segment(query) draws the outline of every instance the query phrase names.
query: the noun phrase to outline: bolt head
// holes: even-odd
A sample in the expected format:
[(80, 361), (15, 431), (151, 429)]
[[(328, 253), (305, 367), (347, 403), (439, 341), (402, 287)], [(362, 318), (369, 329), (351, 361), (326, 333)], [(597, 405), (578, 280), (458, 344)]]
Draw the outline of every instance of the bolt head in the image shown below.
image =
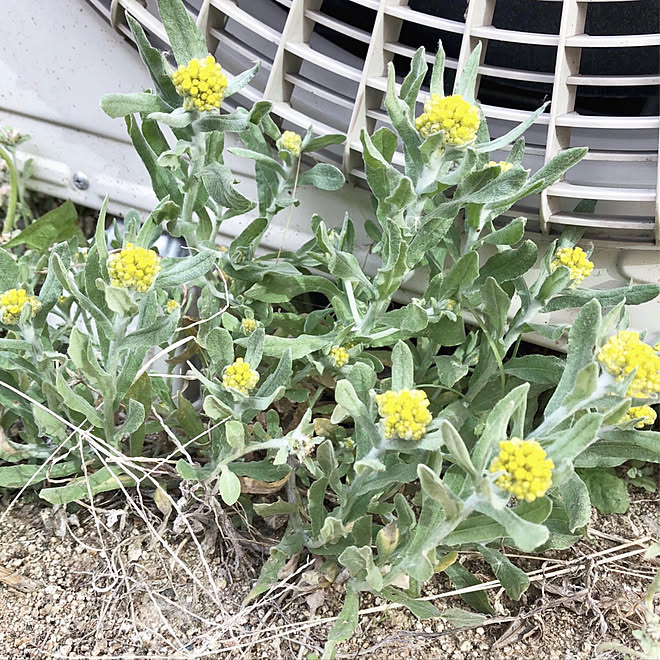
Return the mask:
[(78, 171), (73, 174), (72, 181), (74, 187), (80, 190), (86, 190), (89, 188), (90, 184), (89, 178), (82, 172)]

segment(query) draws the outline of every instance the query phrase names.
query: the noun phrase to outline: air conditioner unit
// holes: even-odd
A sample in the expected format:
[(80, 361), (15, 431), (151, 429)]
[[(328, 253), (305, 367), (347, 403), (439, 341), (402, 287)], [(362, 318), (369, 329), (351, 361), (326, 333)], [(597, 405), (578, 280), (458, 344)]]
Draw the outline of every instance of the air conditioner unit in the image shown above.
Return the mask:
[[(194, 0), (188, 4), (207, 40), (209, 48), (228, 73), (238, 73), (260, 59), (263, 67), (251, 83), (226, 104), (248, 105), (264, 97), (274, 102), (274, 114), (286, 129), (348, 134), (346, 145), (330, 147), (319, 156), (342, 166), (352, 184), (337, 196), (313, 191), (296, 215), (286, 241), (297, 244), (305, 240), (310, 212), (320, 210), (330, 223), (348, 210), (358, 225), (371, 215), (370, 200), (364, 186), (359, 132), (389, 124), (383, 104), (388, 61), (402, 74), (418, 46), (426, 45), (428, 60), (432, 62), (436, 43), (443, 40), (449, 71), (460, 71), (476, 43), (483, 43), (478, 96), (494, 137), (506, 132), (547, 99), (553, 101), (526, 134), (526, 166), (535, 170), (567, 146), (590, 146), (588, 157), (540, 196), (526, 199), (510, 213), (529, 217), (528, 227), (541, 248), (569, 225), (581, 227), (596, 246), (593, 286), (605, 289), (629, 281), (660, 282), (660, 213), (658, 160), (660, 123), (660, 33), (660, 4), (655, 0), (445, 0)], [(154, 0), (43, 0), (36, 9), (20, 2), (5, 6), (0, 38), (5, 47), (0, 59), (0, 124), (10, 124), (33, 135), (22, 157), (35, 159), (33, 187), (95, 207), (109, 194), (112, 211), (150, 210), (155, 202), (147, 177), (119, 121), (106, 118), (97, 105), (102, 93), (128, 91), (150, 86), (135, 50), (131, 48), (126, 12), (139, 21), (156, 47), (169, 49)], [(632, 325), (660, 333), (660, 303), (655, 301), (631, 309)], [(252, 174), (249, 162), (228, 161), (249, 190)], [(576, 212), (576, 205), (583, 199), (595, 201), (593, 213)], [(274, 225), (269, 235), (272, 246), (278, 248), (283, 228)], [(237, 224), (222, 227), (230, 234), (238, 230)]]

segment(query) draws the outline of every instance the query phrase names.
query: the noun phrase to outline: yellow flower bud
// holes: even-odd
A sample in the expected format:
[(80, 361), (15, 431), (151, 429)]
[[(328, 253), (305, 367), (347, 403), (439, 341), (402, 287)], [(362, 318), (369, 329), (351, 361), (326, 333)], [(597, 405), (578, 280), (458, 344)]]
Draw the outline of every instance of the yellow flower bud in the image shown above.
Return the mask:
[(255, 387), (259, 379), (259, 374), (250, 367), (249, 363), (244, 361), (243, 358), (237, 358), (232, 364), (225, 368), (222, 379), (222, 386), (226, 389), (232, 388), (241, 392), (246, 395)]
[(497, 162), (495, 161), (491, 161), (487, 164), (491, 167), (499, 166), (501, 170), (503, 173), (508, 171), (513, 167), (513, 163), (509, 163), (505, 161), (501, 161)]
[(341, 368), (349, 361), (350, 357), (349, 353), (344, 347), (340, 346), (336, 346), (331, 348), (330, 353), (330, 357), (333, 362), (337, 368)]
[(302, 139), (300, 135), (292, 131), (284, 131), (281, 136), (277, 141), (276, 145), (279, 150), (285, 150), (292, 154), (295, 158), (300, 155)]
[(32, 318), (38, 311), (41, 307), (41, 304), (36, 297), (28, 294), (25, 289), (11, 289), (5, 292), (0, 295), (0, 309), (2, 322), (6, 325), (14, 325), (18, 323), (25, 305), (29, 305), (32, 309), (30, 317)]
[(642, 429), (646, 426), (652, 426), (655, 422), (657, 416), (655, 411), (650, 405), (644, 405), (640, 406), (632, 406), (627, 412), (616, 424), (620, 424), (637, 419), (640, 420), (635, 424), (635, 428)]
[(654, 398), (660, 391), (660, 357), (656, 353), (653, 347), (641, 341), (637, 332), (625, 330), (621, 330), (615, 335), (611, 336), (598, 352), (597, 358), (607, 372), (614, 376), (617, 381), (622, 381), (632, 372), (636, 369), (635, 375), (626, 394), (634, 398)]
[(520, 500), (534, 501), (537, 497), (542, 497), (552, 485), (552, 471), (555, 466), (551, 459), (546, 458), (546, 453), (538, 442), (534, 440), (523, 440), (515, 437), (510, 440), (499, 442), (500, 452), (498, 456), (494, 458), (490, 466), (491, 473), (503, 472), (495, 481), (496, 486), (513, 494)]
[(425, 391), (405, 389), (398, 391), (390, 390), (376, 396), (379, 413), (384, 419), (385, 433), (386, 438), (398, 438), (406, 440), (420, 440), (426, 432), (428, 426), (433, 419), (428, 409), (429, 401)]
[(584, 279), (590, 275), (593, 269), (594, 265), (587, 257), (585, 252), (579, 247), (564, 247), (558, 249), (551, 264), (551, 268), (553, 272), (560, 266), (563, 265), (569, 268), (572, 286), (576, 286), (581, 283)]
[(444, 97), (438, 94), (433, 94), (424, 107), (424, 113), (415, 119), (415, 126), (423, 137), (427, 137), (442, 130), (445, 132), (445, 141), (451, 144), (464, 145), (474, 140), (480, 123), (480, 116), (479, 109), (463, 99), (462, 95), (456, 95)]
[(244, 318), (241, 323), (243, 331), (246, 335), (252, 334), (256, 330), (257, 326), (257, 321), (252, 318)]
[(196, 109), (202, 112), (220, 108), (222, 103), (228, 82), (220, 64), (216, 62), (212, 54), (201, 60), (193, 59), (186, 65), (180, 65), (177, 70), (172, 73), (172, 78), (177, 92), (184, 97), (184, 108), (189, 111)]
[(145, 292), (150, 288), (161, 269), (159, 256), (153, 251), (129, 243), (118, 253), (111, 254), (108, 260), (108, 269), (112, 285), (141, 292)]

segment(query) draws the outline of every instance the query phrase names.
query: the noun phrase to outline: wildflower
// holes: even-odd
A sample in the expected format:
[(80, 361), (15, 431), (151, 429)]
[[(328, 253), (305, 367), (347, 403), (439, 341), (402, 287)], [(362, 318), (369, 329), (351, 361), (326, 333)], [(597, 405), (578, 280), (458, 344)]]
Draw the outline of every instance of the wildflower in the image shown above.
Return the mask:
[(9, 325), (13, 325), (17, 324), (21, 316), (23, 309), (27, 303), (32, 308), (31, 317), (33, 317), (41, 307), (41, 304), (36, 297), (27, 294), (26, 289), (11, 289), (5, 292), (0, 295), (0, 306), (2, 323)]
[(22, 134), (16, 129), (9, 128), (5, 128), (0, 131), (0, 144), (11, 147), (19, 144), (29, 138), (29, 137)]
[(498, 456), (494, 458), (490, 466), (491, 473), (504, 472), (494, 481), (498, 487), (511, 493), (521, 500), (533, 501), (537, 498), (543, 496), (552, 484), (552, 471), (555, 467), (553, 461), (546, 457), (546, 453), (538, 442), (534, 440), (523, 440), (515, 437), (510, 440), (499, 442), (500, 452)]
[(419, 440), (426, 432), (427, 426), (432, 422), (432, 417), (428, 409), (429, 401), (425, 391), (404, 389), (399, 391), (390, 390), (376, 396), (379, 413), (384, 419), (385, 425), (385, 438), (392, 438), (396, 437), (407, 440)]
[(497, 162), (495, 161), (491, 161), (487, 164), (491, 167), (499, 166), (502, 172), (503, 173), (508, 171), (513, 167), (513, 163), (509, 163), (505, 161), (501, 161)]
[(243, 358), (237, 358), (232, 364), (226, 367), (223, 373), (222, 384), (225, 389), (233, 388), (247, 395), (251, 389), (255, 387), (259, 379), (259, 374), (250, 367), (249, 363), (244, 361)]
[(446, 306), (449, 311), (453, 311), (455, 310), (457, 305), (457, 301), (453, 299), (448, 299)]
[(349, 353), (344, 347), (340, 346), (336, 346), (331, 348), (330, 352), (330, 356), (334, 363), (337, 368), (341, 368), (343, 366), (349, 361), (350, 357)]
[(177, 300), (173, 299), (169, 299), (167, 302), (166, 307), (167, 312), (171, 314), (172, 313), (176, 311), (180, 306), (180, 304)]
[(637, 424), (635, 424), (635, 428), (640, 429), (644, 428), (646, 426), (653, 426), (657, 416), (655, 410), (648, 405), (643, 405), (641, 406), (632, 406), (627, 412), (616, 424), (620, 424), (637, 419), (639, 420)]
[(284, 131), (281, 136), (277, 141), (276, 145), (279, 150), (285, 150), (292, 154), (295, 158), (300, 155), (302, 139), (300, 135), (292, 131)]
[(622, 330), (615, 335), (611, 336), (598, 352), (597, 358), (604, 368), (620, 382), (636, 369), (635, 375), (625, 395), (635, 398), (650, 398), (660, 393), (660, 358), (651, 346), (641, 341), (637, 332)]
[(564, 247), (558, 249), (551, 264), (552, 271), (556, 270), (559, 266), (563, 265), (569, 268), (570, 272), (570, 278), (572, 282), (572, 286), (576, 286), (591, 274), (594, 265), (587, 257), (586, 253), (579, 247)]
[(312, 436), (295, 431), (289, 441), (290, 451), (296, 455), (299, 461), (303, 461), (305, 458), (313, 453), (315, 449), (315, 444)]
[(184, 97), (184, 106), (187, 111), (196, 109), (202, 112), (220, 108), (227, 85), (227, 79), (220, 65), (211, 54), (201, 60), (195, 58), (189, 61), (187, 65), (180, 65), (176, 71), (171, 74), (177, 92)]
[(109, 275), (113, 286), (131, 289), (141, 292), (148, 291), (160, 270), (160, 257), (153, 251), (129, 243), (120, 252), (110, 255), (108, 262)]
[(456, 95), (445, 97), (434, 93), (424, 107), (424, 113), (415, 119), (415, 126), (424, 138), (443, 130), (445, 134), (445, 141), (452, 144), (463, 145), (468, 143), (475, 139), (480, 122), (480, 114), (478, 108), (465, 101), (461, 95)]
[(255, 319), (251, 318), (244, 318), (241, 323), (243, 331), (246, 335), (248, 335), (255, 331), (257, 327), (257, 323)]

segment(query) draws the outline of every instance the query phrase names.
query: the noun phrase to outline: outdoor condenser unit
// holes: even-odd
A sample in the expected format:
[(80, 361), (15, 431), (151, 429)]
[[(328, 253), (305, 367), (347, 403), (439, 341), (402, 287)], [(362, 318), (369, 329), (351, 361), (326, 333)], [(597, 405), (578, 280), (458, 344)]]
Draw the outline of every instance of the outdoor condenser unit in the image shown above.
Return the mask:
[[(238, 73), (260, 59), (262, 68), (251, 84), (226, 102), (228, 109), (264, 98), (274, 102), (274, 114), (286, 128), (304, 132), (311, 124), (317, 134), (343, 132), (349, 136), (345, 145), (330, 147), (318, 157), (342, 166), (351, 184), (337, 196), (311, 192), (293, 219), (286, 243), (304, 242), (311, 212), (319, 210), (328, 222), (339, 221), (347, 209), (358, 225), (372, 213), (362, 170), (360, 131), (389, 124), (384, 105), (387, 63), (391, 61), (402, 78), (417, 47), (424, 45), (431, 63), (440, 38), (447, 53), (447, 91), (477, 42), (483, 43), (478, 95), (493, 135), (502, 135), (549, 98), (552, 105), (526, 133), (527, 153), (524, 165), (535, 170), (564, 147), (587, 145), (588, 157), (540, 196), (529, 197), (509, 213), (527, 216), (530, 233), (542, 248), (568, 225), (581, 227), (596, 247), (591, 287), (613, 287), (629, 280), (660, 283), (660, 212), (658, 159), (660, 124), (660, 3), (656, 0), (400, 0), (191, 0), (188, 6), (206, 37), (209, 48), (228, 73)], [(0, 125), (10, 125), (32, 135), (21, 157), (34, 159), (33, 188), (96, 207), (110, 194), (110, 211), (150, 210), (155, 202), (146, 174), (119, 120), (109, 120), (97, 105), (102, 93), (127, 92), (150, 87), (125, 22), (127, 12), (141, 23), (155, 46), (168, 51), (167, 37), (157, 14), (156, 0), (45, 0), (3, 4), (0, 26)], [(660, 302), (631, 308), (632, 325), (660, 335)], [(252, 173), (250, 163), (229, 158), (228, 162), (250, 190)], [(282, 227), (275, 225), (266, 238), (276, 249), (281, 241)], [(596, 202), (592, 213), (575, 212), (581, 199)], [(239, 229), (239, 224), (222, 226), (229, 236)]]

